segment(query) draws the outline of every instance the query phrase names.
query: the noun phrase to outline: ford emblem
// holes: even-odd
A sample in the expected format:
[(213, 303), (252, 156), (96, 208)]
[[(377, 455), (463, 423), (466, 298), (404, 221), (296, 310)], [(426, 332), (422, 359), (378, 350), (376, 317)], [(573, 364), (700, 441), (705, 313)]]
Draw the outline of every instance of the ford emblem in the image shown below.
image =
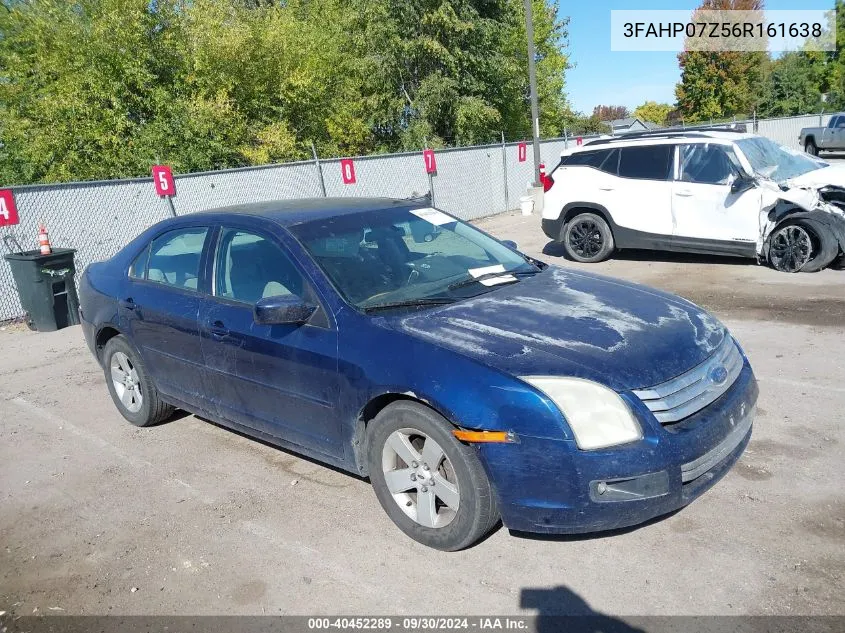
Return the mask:
[(710, 370), (709, 375), (710, 381), (717, 385), (721, 385), (728, 379), (728, 372), (726, 368), (722, 365), (718, 365)]

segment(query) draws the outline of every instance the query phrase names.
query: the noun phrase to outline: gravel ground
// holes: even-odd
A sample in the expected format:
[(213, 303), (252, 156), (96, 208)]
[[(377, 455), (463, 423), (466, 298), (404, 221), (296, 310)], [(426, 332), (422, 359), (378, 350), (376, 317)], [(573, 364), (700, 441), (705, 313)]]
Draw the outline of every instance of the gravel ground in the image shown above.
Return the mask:
[[(842, 486), (843, 412), (845, 402), (845, 272), (784, 275), (745, 261), (621, 252), (614, 260), (585, 268), (675, 291), (710, 309), (728, 325), (747, 351), (760, 382), (759, 413), (748, 452), (721, 483), (685, 510), (636, 529), (591, 537), (531, 539), (500, 529), (471, 550), (449, 554), (429, 550), (405, 538), (383, 514), (367, 482), (238, 435), (186, 414), (156, 428), (138, 429), (123, 421), (110, 401), (101, 370), (86, 349), (79, 327), (38, 335), (13, 326), (0, 330), (0, 610), (14, 614), (233, 614), (512, 614), (598, 612), (611, 615), (708, 614), (845, 614), (845, 493)], [(478, 223), (487, 230), (552, 263), (568, 265), (540, 231), (537, 218), (505, 214)]]

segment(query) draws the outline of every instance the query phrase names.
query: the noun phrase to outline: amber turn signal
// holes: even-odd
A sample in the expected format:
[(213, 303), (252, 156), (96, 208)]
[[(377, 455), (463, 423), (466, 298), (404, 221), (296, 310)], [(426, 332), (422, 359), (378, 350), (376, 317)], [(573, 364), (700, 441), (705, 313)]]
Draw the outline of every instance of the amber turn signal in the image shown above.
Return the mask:
[(503, 431), (472, 431), (459, 429), (455, 429), (452, 434), (458, 439), (462, 441), (474, 443), (507, 443), (515, 441), (515, 437), (512, 433)]

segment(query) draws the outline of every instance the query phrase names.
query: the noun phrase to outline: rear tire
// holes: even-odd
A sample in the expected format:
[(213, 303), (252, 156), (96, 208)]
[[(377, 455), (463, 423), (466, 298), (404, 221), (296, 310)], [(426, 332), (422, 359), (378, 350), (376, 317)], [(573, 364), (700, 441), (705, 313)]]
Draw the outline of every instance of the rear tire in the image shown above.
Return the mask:
[(444, 551), (456, 551), (471, 546), (488, 533), (498, 521), (499, 517), (494, 492), (474, 448), (461, 443), (452, 435), (453, 426), (434, 411), (416, 402), (400, 401), (386, 407), (368, 425), (368, 458), (370, 479), (375, 493), (385, 512), (406, 535), (427, 546)]
[(124, 336), (118, 335), (108, 340), (103, 353), (103, 366), (108, 389), (116, 406), (125, 419), (136, 426), (143, 427), (155, 425), (167, 419), (174, 412), (174, 407), (162, 401), (155, 386), (147, 374), (139, 355)]
[(570, 219), (564, 226), (561, 233), (561, 240), (567, 257), (575, 261), (585, 263), (595, 263), (603, 261), (608, 258), (615, 248), (613, 234), (607, 222), (599, 215), (587, 212), (579, 214)]
[(818, 148), (815, 143), (812, 139), (808, 139), (805, 144), (805, 152), (813, 156), (818, 156)]

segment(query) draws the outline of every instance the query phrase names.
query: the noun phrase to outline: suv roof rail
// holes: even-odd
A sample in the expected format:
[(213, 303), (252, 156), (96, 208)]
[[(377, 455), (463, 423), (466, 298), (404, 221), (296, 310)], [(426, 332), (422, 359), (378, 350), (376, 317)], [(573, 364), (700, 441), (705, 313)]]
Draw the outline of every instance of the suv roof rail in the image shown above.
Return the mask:
[(594, 145), (612, 143), (620, 141), (643, 138), (678, 138), (687, 137), (700, 138), (708, 136), (702, 132), (730, 132), (740, 134), (747, 133), (747, 123), (737, 123), (720, 126), (702, 126), (688, 127), (679, 129), (675, 128), (638, 132), (622, 133), (612, 138), (597, 139), (584, 144), (585, 145)]

